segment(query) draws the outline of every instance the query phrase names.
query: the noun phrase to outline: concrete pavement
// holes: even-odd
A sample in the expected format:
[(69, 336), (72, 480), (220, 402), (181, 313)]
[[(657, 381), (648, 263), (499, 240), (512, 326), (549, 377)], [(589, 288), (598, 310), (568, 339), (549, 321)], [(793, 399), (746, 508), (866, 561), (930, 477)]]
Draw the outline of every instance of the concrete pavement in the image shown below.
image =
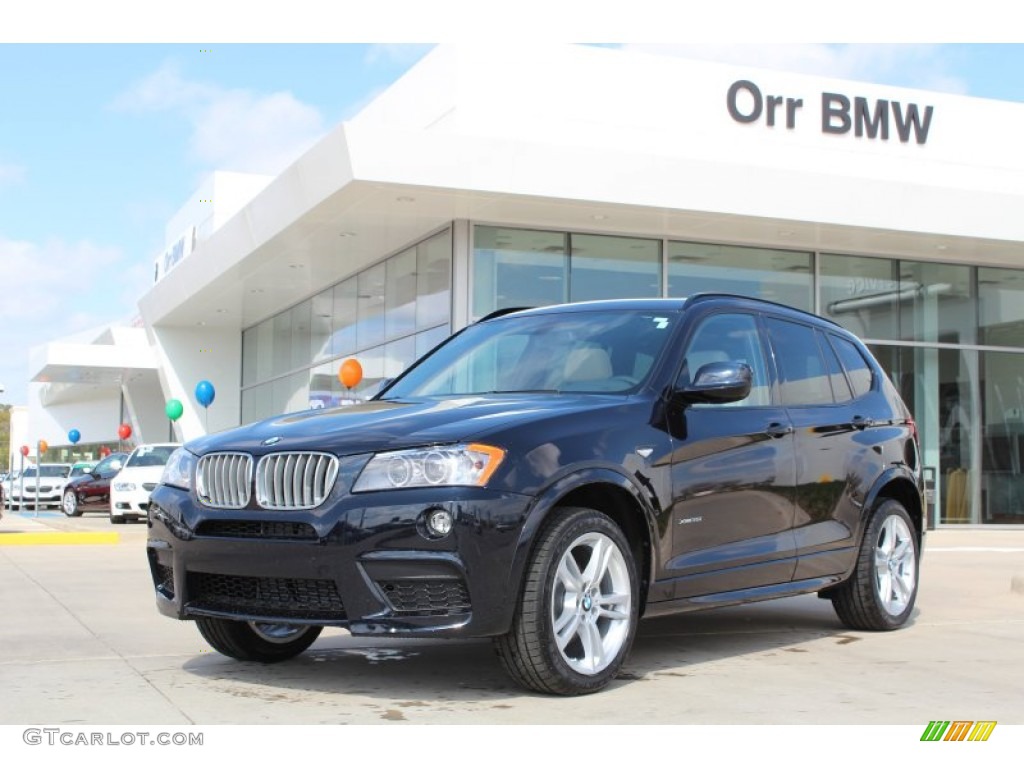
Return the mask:
[(28, 533), (111, 534), (111, 527), (102, 514), (69, 519), (58, 514), (36, 518), (5, 515), (0, 530), (0, 724), (261, 724), (266, 723), (573, 724), (925, 724), (939, 718), (1024, 723), (1021, 654), (1024, 643), (1024, 531), (937, 531), (928, 534), (916, 614), (907, 628), (891, 633), (851, 632), (838, 623), (829, 603), (813, 596), (643, 621), (631, 655), (619, 679), (601, 694), (569, 700), (520, 691), (505, 677), (488, 641), (355, 639), (342, 630), (327, 630), (307, 653), (292, 661), (270, 666), (232, 661), (209, 650), (193, 625), (157, 615), (144, 554), (145, 525), (117, 526), (117, 543), (3, 545), (2, 537)]

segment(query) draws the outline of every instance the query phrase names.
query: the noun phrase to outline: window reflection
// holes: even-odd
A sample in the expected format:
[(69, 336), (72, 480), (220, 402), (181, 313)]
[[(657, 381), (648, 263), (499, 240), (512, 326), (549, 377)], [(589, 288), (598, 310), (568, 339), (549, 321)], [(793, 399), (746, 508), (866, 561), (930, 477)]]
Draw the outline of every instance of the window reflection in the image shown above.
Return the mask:
[(570, 301), (578, 301), (640, 297), (657, 297), (661, 295), (661, 243), (656, 240), (589, 235), (571, 234)]
[(1004, 269), (978, 268), (979, 343), (992, 346), (1003, 346), (1024, 347), (1024, 271)]
[(700, 292), (723, 292), (766, 299), (805, 310), (813, 309), (811, 254), (770, 249), (694, 243), (669, 242), (668, 249), (669, 296), (685, 297)]
[[(242, 420), (246, 423), (279, 413), (330, 406), (375, 394), (384, 378), (396, 376), (418, 357), (448, 336), (451, 307), (451, 232), (446, 230), (245, 331), (242, 335)], [(345, 391), (337, 377), (338, 367), (346, 357), (356, 357), (363, 366), (364, 379), (352, 392)]]
[(981, 354), (982, 386), (982, 522), (995, 524), (1024, 523), (1024, 404), (1024, 358), (1021, 354), (986, 352)]
[(882, 339), (898, 339), (897, 308), (900, 287), (898, 265), (895, 260), (828, 255), (821, 255), (820, 260), (820, 276), (821, 314), (835, 321), (861, 338)]

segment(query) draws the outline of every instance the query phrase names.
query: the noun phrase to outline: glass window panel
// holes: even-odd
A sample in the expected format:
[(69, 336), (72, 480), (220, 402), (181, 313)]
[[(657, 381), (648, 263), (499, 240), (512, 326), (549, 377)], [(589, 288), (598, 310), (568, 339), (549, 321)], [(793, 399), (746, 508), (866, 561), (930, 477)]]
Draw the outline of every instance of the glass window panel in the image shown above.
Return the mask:
[(452, 250), (451, 231), (445, 231), (417, 245), (417, 280), (416, 329), (422, 329), (448, 322), (450, 318), (451, 305), (452, 264), (451, 257)]
[(982, 523), (1001, 524), (1024, 524), (1024, 426), (1024, 354), (984, 352), (981, 357), (982, 384), (981, 388), (983, 417), (981, 426), (982, 454)]
[(530, 307), (562, 303), (568, 300), (568, 265), (567, 234), (476, 225), (474, 229), (473, 273), (473, 312), (476, 317), (481, 317), (497, 309), (513, 307)]
[(311, 305), (311, 314), (310, 359), (314, 361), (326, 358), (331, 356), (331, 345), (333, 306), (333, 300), (332, 291), (329, 289), (312, 298)]
[(384, 290), (385, 300), (385, 336), (390, 339), (411, 334), (415, 331), (417, 286), (417, 260), (415, 248), (390, 257), (385, 264), (386, 281)]
[(338, 377), (339, 361), (323, 364), (312, 369), (309, 376), (309, 408), (314, 409), (322, 409), (335, 407), (350, 402)]
[(276, 415), (306, 410), (309, 408), (309, 376), (307, 371), (301, 371), (291, 375), (276, 379), (272, 383), (272, 415)]
[(416, 360), (416, 342), (414, 337), (411, 336), (389, 343), (385, 347), (383, 372), (384, 378), (394, 379), (407, 369)]
[(977, 483), (977, 472), (972, 472), (972, 442), (977, 431), (977, 421), (973, 405), (974, 378), (971, 371), (972, 358), (976, 360), (976, 352), (940, 348), (937, 352), (938, 419), (939, 437), (939, 471), (941, 495), (940, 522), (953, 524), (978, 522), (972, 518), (973, 483)]
[(977, 319), (976, 308), (971, 289), (971, 268), (966, 266), (903, 261), (900, 265), (900, 280), (901, 338), (907, 340), (963, 344), (974, 343)]
[(244, 386), (271, 376), (272, 325), (268, 320), (260, 324), (244, 331), (242, 340), (243, 348), (242, 381)]
[(869, 365), (855, 345), (846, 339), (830, 334), (828, 334), (835, 350), (841, 359), (852, 386), (855, 397), (860, 397), (869, 392), (872, 386), (873, 374)]
[(358, 289), (357, 311), (358, 315), (356, 338), (357, 348), (362, 349), (382, 343), (385, 336), (384, 322), (386, 266), (382, 263), (366, 270), (359, 274), (357, 279)]
[(311, 301), (307, 300), (290, 310), (292, 317), (292, 335), (290, 343), (291, 359), (289, 370), (305, 367), (308, 367), (311, 361), (310, 349), (311, 343)]
[(847, 402), (853, 399), (853, 394), (836, 353), (822, 332), (816, 330), (816, 337), (819, 343), (819, 347), (824, 357), (834, 396), (837, 402)]
[(362, 351), (355, 357), (361, 365), (363, 372), (363, 377), (359, 384), (350, 391), (350, 395), (360, 400), (364, 400), (373, 396), (379, 391), (382, 381), (385, 377), (384, 372), (384, 362), (385, 358), (383, 345), (375, 348)]
[(661, 295), (661, 242), (655, 240), (591, 235), (571, 234), (570, 301), (577, 301), (639, 297), (657, 297)]
[(979, 344), (994, 346), (1024, 347), (1024, 271), (1019, 270), (978, 268), (979, 327)]
[(351, 278), (335, 286), (332, 291), (333, 309), (331, 348), (331, 355), (345, 355), (357, 350), (356, 331), (358, 318), (357, 279)]
[[(730, 407), (741, 406), (761, 406), (770, 404), (771, 400), (767, 367), (755, 316), (743, 314), (715, 314), (703, 320), (688, 345), (679, 378), (679, 387), (685, 387), (692, 383), (702, 367), (710, 363), (732, 361), (744, 362), (751, 367), (753, 374), (751, 393), (746, 399), (725, 405)], [(690, 407), (724, 407), (719, 404), (712, 405), (696, 404)]]
[(760, 248), (678, 242), (670, 242), (668, 246), (669, 296), (688, 296), (700, 292), (723, 292), (766, 299), (808, 311), (813, 308), (811, 254)]
[(800, 406), (830, 404), (834, 401), (826, 365), (816, 342), (814, 330), (808, 326), (767, 317), (766, 321), (781, 378), (781, 392), (783, 405)]
[(450, 335), (448, 325), (444, 325), (436, 328), (424, 331), (416, 335), (416, 348), (415, 352), (417, 360), (443, 341)]
[(842, 256), (825, 254), (820, 257), (820, 276), (821, 314), (840, 324), (861, 338), (882, 339), (898, 339), (898, 314), (899, 274), (896, 260)]
[(272, 383), (268, 382), (242, 391), (242, 423), (246, 424), (266, 418), (273, 415), (272, 404)]
[(272, 349), (273, 355), (273, 361), (271, 375), (278, 375), (291, 369), (291, 353), (292, 315), (289, 310), (272, 317), (273, 335)]

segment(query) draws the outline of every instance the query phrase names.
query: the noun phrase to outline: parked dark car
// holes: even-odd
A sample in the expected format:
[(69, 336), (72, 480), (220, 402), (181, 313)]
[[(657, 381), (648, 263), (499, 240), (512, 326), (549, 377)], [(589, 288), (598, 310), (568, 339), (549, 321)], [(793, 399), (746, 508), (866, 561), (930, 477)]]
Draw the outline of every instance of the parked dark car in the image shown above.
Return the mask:
[(65, 515), (72, 517), (79, 516), (86, 510), (93, 509), (109, 513), (110, 485), (113, 478), (118, 474), (128, 457), (128, 453), (112, 453), (95, 465), (92, 470), (71, 479), (65, 487), (61, 505)]
[(688, 299), (597, 302), (543, 308), (489, 317), (459, 332), (363, 405), (286, 415), (191, 442), (172, 456), (149, 509), (148, 555), (160, 612), (193, 621), (213, 648), (233, 658), (269, 662), (291, 658), (311, 645), (325, 625), (346, 627), (355, 635), (402, 637), (491, 637), (509, 675), (527, 688), (561, 695), (595, 692), (615, 677), (632, 644), (639, 618), (811, 592), (832, 600), (841, 623), (859, 630), (892, 630), (906, 623), (914, 608), (923, 531), (917, 428), (896, 391), (862, 343), (835, 323), (775, 304), (734, 296), (698, 295)]

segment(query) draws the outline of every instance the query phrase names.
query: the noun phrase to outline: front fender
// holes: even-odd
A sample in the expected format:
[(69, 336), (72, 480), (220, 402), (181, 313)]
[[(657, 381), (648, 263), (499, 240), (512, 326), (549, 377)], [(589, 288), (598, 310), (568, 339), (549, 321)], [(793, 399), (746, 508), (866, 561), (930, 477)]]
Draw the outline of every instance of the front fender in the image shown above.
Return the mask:
[[(645, 526), (652, 551), (658, 549), (655, 544), (658, 540), (656, 496), (652, 504), (652, 494), (644, 489), (633, 479), (619, 469), (603, 465), (577, 468), (556, 478), (536, 496), (528, 509), (508, 575), (509, 596), (516, 601), (521, 591), (524, 574), (538, 536), (553, 510), (560, 506), (563, 499), (573, 492), (590, 485), (612, 485), (627, 492), (643, 516)], [(649, 584), (653, 582), (656, 569), (655, 559), (652, 555), (646, 577)]]

